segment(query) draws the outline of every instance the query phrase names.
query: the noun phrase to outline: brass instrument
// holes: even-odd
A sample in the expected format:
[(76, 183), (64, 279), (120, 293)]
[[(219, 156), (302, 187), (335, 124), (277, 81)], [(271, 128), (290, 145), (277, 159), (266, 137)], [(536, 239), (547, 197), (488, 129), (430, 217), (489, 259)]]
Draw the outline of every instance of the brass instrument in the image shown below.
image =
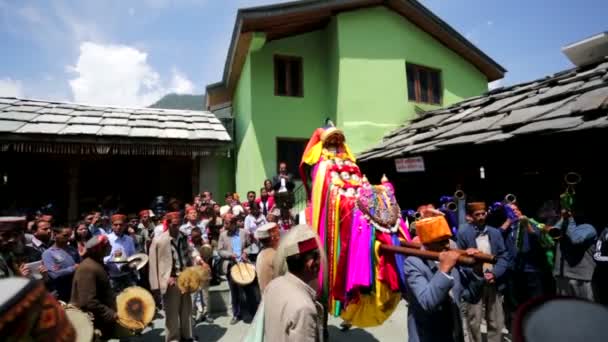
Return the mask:
[(416, 211), (414, 215), (414, 217), (416, 221), (421, 219), (422, 217), (422, 213), (418, 211)]
[(564, 177), (564, 181), (566, 184), (566, 189), (560, 196), (560, 202), (562, 209), (571, 210), (574, 204), (575, 198), (575, 194), (576, 194), (574, 186), (578, 184), (582, 181), (582, 176), (575, 172), (568, 172)]
[(504, 202), (507, 204), (512, 204), (516, 202), (517, 200), (516, 196), (513, 194), (507, 194), (504, 199)]
[(561, 238), (562, 234), (562, 232), (560, 228), (555, 227), (551, 227), (547, 230), (546, 231), (547, 235), (554, 240), (557, 240)]
[(446, 203), (445, 207), (448, 211), (455, 212), (457, 211), (457, 204), (454, 202), (450, 202)]
[(465, 194), (463, 190), (458, 190), (454, 192), (453, 199), (455, 199), (455, 201), (453, 200), (445, 204), (445, 207), (448, 211), (455, 212), (458, 210), (458, 205), (456, 201), (461, 200), (465, 198)]

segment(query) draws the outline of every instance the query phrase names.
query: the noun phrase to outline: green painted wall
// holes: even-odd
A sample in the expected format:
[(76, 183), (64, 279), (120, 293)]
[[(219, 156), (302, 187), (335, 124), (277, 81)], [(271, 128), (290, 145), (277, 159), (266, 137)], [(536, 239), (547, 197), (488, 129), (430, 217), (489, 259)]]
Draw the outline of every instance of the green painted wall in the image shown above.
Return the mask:
[(384, 7), (372, 8), (342, 13), (337, 16), (339, 49), (339, 85), (337, 111), (337, 125), (344, 129), (351, 149), (356, 153), (378, 142), (386, 132), (395, 128), (414, 115), (416, 106), (426, 110), (437, 106), (423, 105), (408, 101), (405, 62), (418, 64), (440, 69), (443, 83), (443, 106), (448, 105), (466, 98), (478, 95), (487, 90), (487, 79), (479, 70), (400, 15)]
[[(250, 116), (244, 115), (236, 119), (237, 131), (237, 145), (238, 153), (236, 190), (243, 195), (249, 190), (258, 190), (262, 185), (263, 179), (272, 177), (276, 172), (277, 167), (276, 154), (276, 137), (300, 138), (308, 139), (313, 131), (322, 124), (327, 117), (334, 118), (334, 111), (330, 108), (331, 96), (328, 96), (328, 52), (325, 30), (308, 33), (280, 40), (268, 42), (258, 51), (251, 52), (244, 70), (248, 72), (250, 76), (241, 76), (235, 99), (237, 103), (251, 103)], [(304, 97), (274, 96), (274, 66), (273, 58), (275, 54), (300, 56), (303, 60)], [(236, 115), (247, 112), (246, 105), (237, 105)], [(238, 96), (247, 91), (248, 96)], [(296, 173), (297, 169), (290, 172)]]
[[(258, 190), (263, 179), (272, 177), (276, 171), (276, 137), (306, 138), (329, 117), (344, 130), (352, 150), (356, 153), (378, 142), (383, 135), (415, 115), (417, 107), (425, 110), (437, 107), (409, 102), (407, 98), (407, 85), (405, 71), (406, 62), (424, 65), (442, 70), (443, 106), (480, 94), (487, 90), (487, 78), (472, 65), (398, 14), (384, 7), (376, 7), (341, 13), (334, 17), (325, 29), (265, 43), (260, 49), (249, 53), (233, 100), (236, 126), (236, 190), (243, 195), (249, 190)], [(275, 54), (301, 56), (303, 60), (304, 97), (275, 97), (273, 58)]]

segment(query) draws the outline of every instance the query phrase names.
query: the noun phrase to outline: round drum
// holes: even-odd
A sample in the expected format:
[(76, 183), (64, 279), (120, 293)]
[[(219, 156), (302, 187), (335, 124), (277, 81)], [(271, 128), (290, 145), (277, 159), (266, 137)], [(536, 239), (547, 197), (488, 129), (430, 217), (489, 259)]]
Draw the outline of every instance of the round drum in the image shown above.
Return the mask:
[(65, 309), (66, 315), (68, 319), (72, 324), (76, 332), (76, 342), (90, 342), (93, 340), (94, 332), (94, 328), (93, 323), (90, 316), (84, 312), (75, 307), (68, 305)]
[(155, 312), (155, 302), (151, 294), (146, 289), (136, 286), (135, 286), (124, 289), (116, 298), (118, 321), (120, 325), (132, 331), (141, 331), (153, 320)]
[(256, 275), (255, 266), (249, 263), (239, 262), (231, 267), (230, 271), (230, 275), (233, 281), (241, 286), (245, 286), (251, 284), (255, 279)]

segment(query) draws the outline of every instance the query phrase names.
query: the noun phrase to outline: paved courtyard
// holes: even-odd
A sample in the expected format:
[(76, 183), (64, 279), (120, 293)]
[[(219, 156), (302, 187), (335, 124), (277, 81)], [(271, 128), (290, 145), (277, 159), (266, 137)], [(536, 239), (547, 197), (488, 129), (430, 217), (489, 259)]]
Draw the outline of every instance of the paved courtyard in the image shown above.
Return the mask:
[[(405, 301), (401, 301), (398, 307), (393, 314), (382, 326), (373, 328), (365, 329), (354, 328), (347, 332), (341, 332), (339, 329), (340, 319), (331, 317), (329, 323), (330, 341), (345, 342), (370, 342), (374, 341), (391, 342), (403, 342), (407, 341), (406, 321), (406, 309)], [(250, 325), (241, 321), (232, 327), (229, 323), (231, 317), (227, 315), (216, 317), (213, 324), (200, 323), (195, 327), (194, 332), (198, 341), (211, 342), (221, 341), (224, 342), (231, 342), (242, 341)], [(153, 322), (153, 326), (145, 330), (142, 335), (132, 339), (135, 341), (157, 342), (164, 341), (164, 318), (158, 318)]]

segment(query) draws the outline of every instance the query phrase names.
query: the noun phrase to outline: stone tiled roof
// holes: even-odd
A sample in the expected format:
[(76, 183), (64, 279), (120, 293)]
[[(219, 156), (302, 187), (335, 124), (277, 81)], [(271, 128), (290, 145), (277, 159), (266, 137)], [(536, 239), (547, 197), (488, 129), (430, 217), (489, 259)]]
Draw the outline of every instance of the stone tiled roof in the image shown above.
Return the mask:
[(197, 142), (230, 142), (230, 137), (224, 127), (212, 112), (147, 108), (129, 108), (105, 107), (4, 97), (0, 97), (0, 137), (4, 135), (37, 135), (37, 134), (78, 137), (99, 137), (142, 138), (167, 141), (177, 140)]
[(365, 161), (381, 158), (392, 158), (450, 148), (456, 145), (473, 144), (481, 144), (503, 141), (530, 134), (551, 134), (602, 128), (608, 127), (608, 56), (602, 60), (591, 65), (570, 69), (533, 81), (492, 90), (483, 95), (468, 99), (444, 108), (423, 113), (401, 127), (386, 135), (380, 143), (359, 155), (359, 160)]

